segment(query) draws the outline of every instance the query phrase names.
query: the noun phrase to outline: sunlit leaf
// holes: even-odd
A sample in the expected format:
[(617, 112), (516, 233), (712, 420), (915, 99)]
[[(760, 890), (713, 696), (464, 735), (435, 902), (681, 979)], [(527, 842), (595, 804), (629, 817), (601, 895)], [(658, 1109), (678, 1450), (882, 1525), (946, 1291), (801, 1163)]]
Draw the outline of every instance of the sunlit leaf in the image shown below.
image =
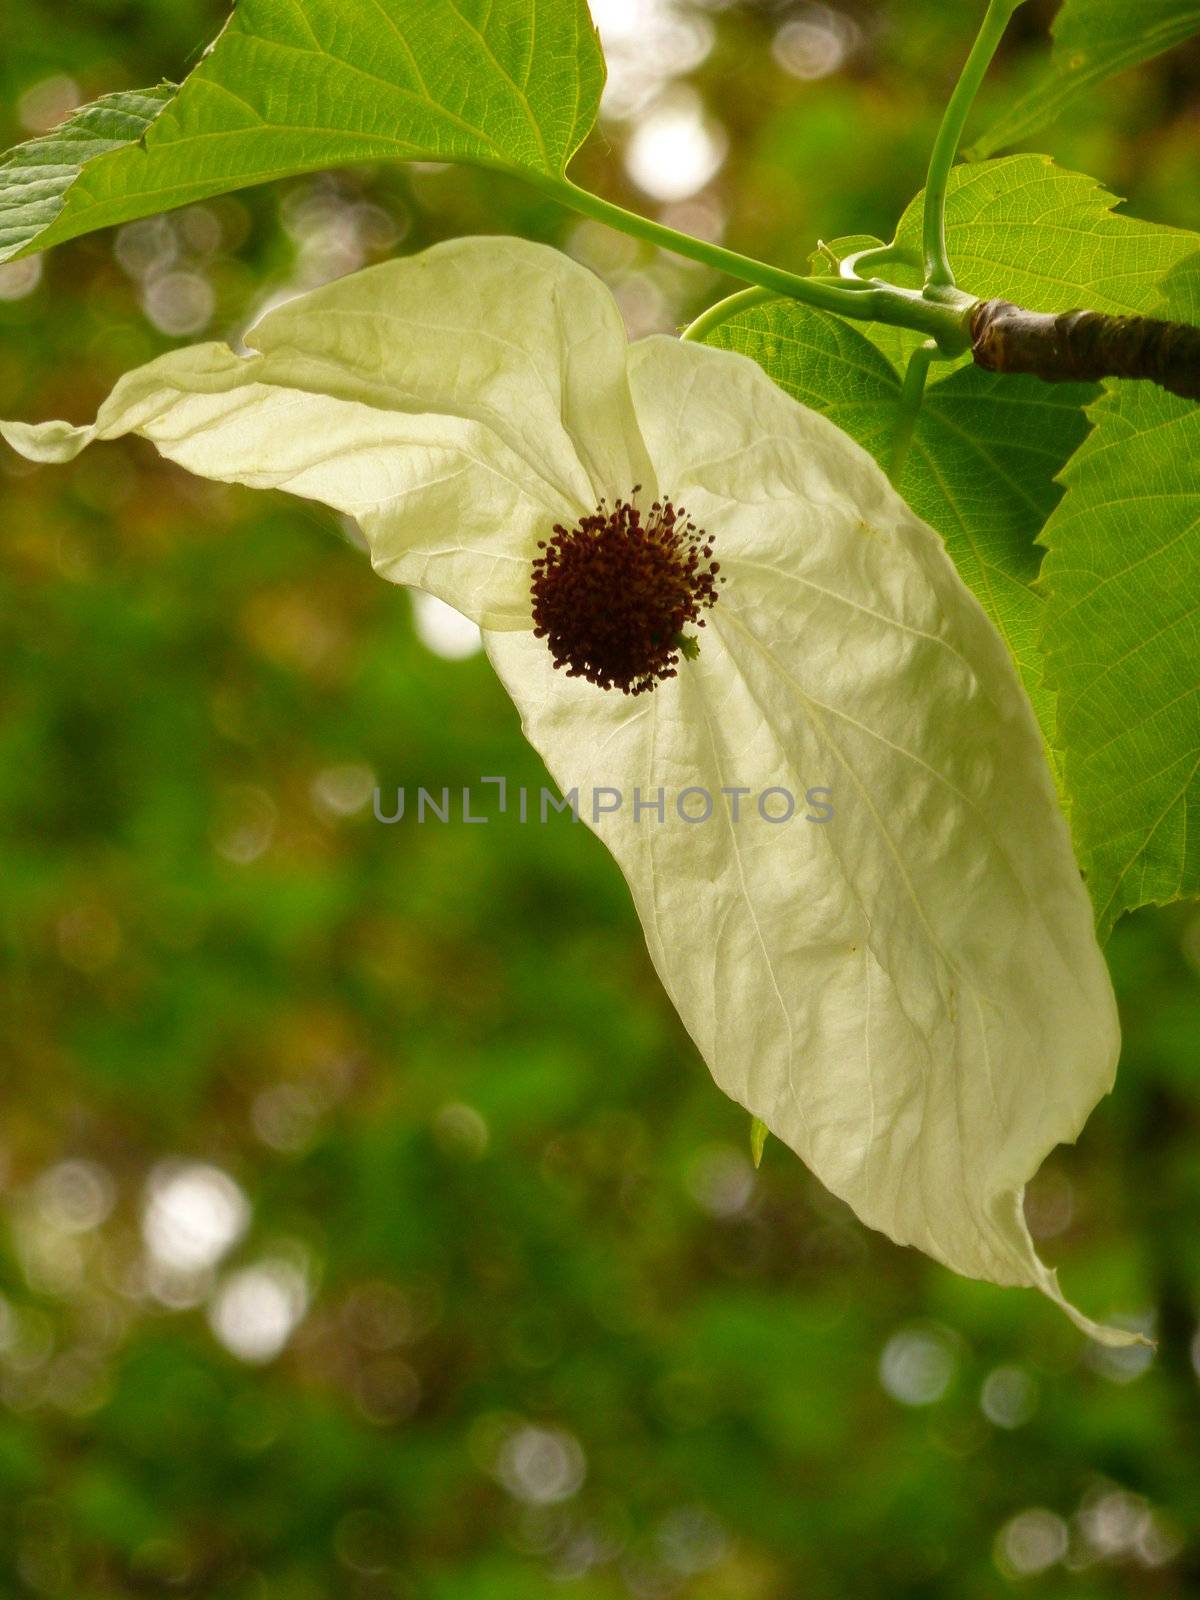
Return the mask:
[(174, 86), (164, 85), (152, 90), (124, 92), (104, 97), (72, 115), (62, 126), (43, 136), (13, 148), (0, 163), (0, 260), (9, 259), (37, 239), (63, 210), (66, 195), (82, 169), (100, 158), (137, 142), (176, 93)]
[(110, 97), (78, 113), (63, 129), (10, 152), (0, 177), (0, 260), (103, 227), (290, 174), (367, 161), (408, 159), (467, 162), (558, 177), (593, 123), (604, 73), (599, 48), (584, 0), (296, 0), (242, 0), (212, 49), (173, 97), (166, 91)]
[[(1102, 933), (1124, 911), (1200, 893), (1200, 408), (1147, 384), (1117, 383), (1090, 409), (1094, 430), (1062, 474), (1068, 491), (1043, 532), (1047, 677), (1059, 695), (1057, 739), (1064, 753), (1075, 837), (1083, 855)], [(1164, 313), (1195, 321), (1200, 297), (1200, 269), (1178, 274)]]
[[(949, 256), (961, 289), (984, 298), (1003, 297), (1035, 311), (1063, 311), (1080, 307), (1116, 313), (1149, 311), (1157, 304), (1162, 277), (1200, 248), (1199, 235), (1114, 213), (1115, 198), (1090, 177), (1062, 170), (1047, 156), (1025, 155), (959, 167), (952, 170), (946, 215)], [(897, 233), (901, 242), (915, 249), (921, 245), (921, 195), (905, 211)]]
[(1019, 97), (972, 147), (971, 156), (979, 159), (1021, 141), (1058, 116), (1072, 100), (1126, 69), (1147, 60), (1200, 33), (1200, 4), (1195, 0), (1065, 0), (1053, 24), (1054, 48), (1050, 62), (1029, 91)]

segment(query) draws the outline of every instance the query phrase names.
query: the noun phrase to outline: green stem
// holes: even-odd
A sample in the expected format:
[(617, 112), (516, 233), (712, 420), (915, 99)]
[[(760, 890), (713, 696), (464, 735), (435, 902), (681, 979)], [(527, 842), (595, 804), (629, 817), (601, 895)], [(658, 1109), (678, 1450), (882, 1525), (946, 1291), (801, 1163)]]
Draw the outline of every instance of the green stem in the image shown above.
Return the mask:
[(901, 393), (887, 476), (894, 486), (898, 486), (908, 454), (924, 394), (929, 367), (937, 352), (931, 345), (925, 345), (912, 352), (908, 362)]
[(684, 329), (681, 335), (681, 339), (696, 341), (703, 340), (712, 329), (744, 310), (778, 297), (769, 289), (752, 287), (737, 292), (711, 306)]
[(835, 278), (801, 276), (682, 233), (631, 212), (573, 184), (570, 180), (524, 171), (520, 178), (565, 206), (638, 239), (700, 263), (777, 295), (852, 319), (881, 322), (912, 329), (934, 339), (944, 355), (955, 356), (970, 347), (969, 316), (977, 302), (974, 296), (954, 295), (937, 302), (926, 300), (919, 291), (898, 288), (880, 281), (848, 283)]
[(927, 286), (952, 290), (956, 282), (948, 258), (945, 231), (945, 206), (950, 171), (956, 157), (966, 121), (980, 86), (1008, 24), (1022, 0), (990, 0), (978, 34), (947, 107), (932, 150), (926, 183), (923, 220), (923, 254)]
[(704, 264), (743, 281), (832, 312), (848, 315), (860, 314), (851, 309), (858, 293), (835, 281), (804, 277), (679, 232), (632, 212), (570, 182), (528, 175), (537, 185), (577, 212), (609, 225), (629, 235)]

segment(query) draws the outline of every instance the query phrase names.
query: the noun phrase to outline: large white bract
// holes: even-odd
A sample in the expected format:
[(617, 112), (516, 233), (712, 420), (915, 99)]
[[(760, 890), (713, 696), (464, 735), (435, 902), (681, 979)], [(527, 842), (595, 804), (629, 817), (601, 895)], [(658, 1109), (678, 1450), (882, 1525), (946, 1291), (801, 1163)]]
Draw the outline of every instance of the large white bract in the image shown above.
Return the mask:
[[(269, 313), (248, 336), (248, 358), (216, 343), (170, 353), (122, 379), (91, 427), (4, 425), (5, 438), (32, 460), (66, 461), (90, 442), (136, 431), (195, 474), (308, 496), (358, 519), (382, 576), (430, 590), (481, 624), (491, 659), (562, 790), (621, 789), (628, 803), (593, 824), (628, 878), (657, 971), (719, 1085), (787, 1144), (867, 1223), (972, 1277), (1040, 1288), (1093, 1337), (1124, 1343), (1131, 1335), (1097, 1326), (1069, 1306), (1035, 1252), (1022, 1215), (1022, 1188), (1054, 1145), (1073, 1139), (1113, 1078), (1120, 1043), (1113, 994), (1030, 706), (1000, 639), (951, 565), (939, 537), (898, 498), (872, 460), (832, 424), (786, 397), (749, 359), (661, 336), (628, 345), (614, 301), (598, 279), (556, 252), (512, 239), (461, 240), (339, 280)], [(555, 523), (570, 525), (639, 485), (641, 503), (667, 496), (711, 536), (725, 582), (693, 659), (650, 693), (633, 699), (556, 671), (531, 622), (531, 562)], [(706, 823), (632, 812), (633, 790), (649, 799), (662, 789), (833, 790), (833, 820), (768, 822), (754, 804), (718, 804)]]

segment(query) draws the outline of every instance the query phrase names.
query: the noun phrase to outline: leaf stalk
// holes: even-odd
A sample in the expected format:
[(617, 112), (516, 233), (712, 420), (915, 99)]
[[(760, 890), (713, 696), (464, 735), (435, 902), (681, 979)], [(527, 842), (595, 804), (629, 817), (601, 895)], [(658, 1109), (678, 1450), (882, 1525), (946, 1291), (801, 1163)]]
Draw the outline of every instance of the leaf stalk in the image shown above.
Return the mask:
[(907, 459), (924, 395), (930, 364), (937, 354), (936, 347), (927, 344), (912, 352), (907, 365), (901, 392), (888, 469), (888, 477), (894, 488), (898, 487)]
[(525, 171), (518, 176), (563, 205), (629, 235), (777, 295), (854, 320), (874, 321), (912, 329), (935, 341), (939, 351), (949, 358), (963, 353), (970, 345), (969, 319), (978, 299), (953, 290), (936, 300), (927, 299), (919, 290), (901, 288), (877, 279), (850, 281), (837, 277), (799, 275), (680, 232), (624, 208), (565, 179)]
[(935, 290), (955, 288), (955, 279), (948, 257), (945, 229), (945, 210), (950, 172), (957, 155), (965, 125), (976, 96), (1009, 22), (1023, 0), (990, 0), (976, 38), (945, 111), (931, 154), (926, 183), (923, 218), (923, 252), (926, 286)]

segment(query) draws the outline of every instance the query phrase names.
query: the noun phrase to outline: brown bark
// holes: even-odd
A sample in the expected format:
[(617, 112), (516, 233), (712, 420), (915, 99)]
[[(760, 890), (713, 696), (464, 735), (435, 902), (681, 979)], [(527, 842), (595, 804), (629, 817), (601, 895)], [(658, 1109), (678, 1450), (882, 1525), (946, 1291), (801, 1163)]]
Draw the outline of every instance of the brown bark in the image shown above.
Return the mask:
[(997, 372), (1032, 374), (1050, 382), (1095, 381), (1109, 377), (1149, 380), (1182, 397), (1200, 401), (1200, 327), (1135, 316), (1118, 316), (1079, 310), (1056, 314), (1033, 313), (1003, 300), (987, 300), (977, 306), (971, 316), (972, 352), (976, 364)]

